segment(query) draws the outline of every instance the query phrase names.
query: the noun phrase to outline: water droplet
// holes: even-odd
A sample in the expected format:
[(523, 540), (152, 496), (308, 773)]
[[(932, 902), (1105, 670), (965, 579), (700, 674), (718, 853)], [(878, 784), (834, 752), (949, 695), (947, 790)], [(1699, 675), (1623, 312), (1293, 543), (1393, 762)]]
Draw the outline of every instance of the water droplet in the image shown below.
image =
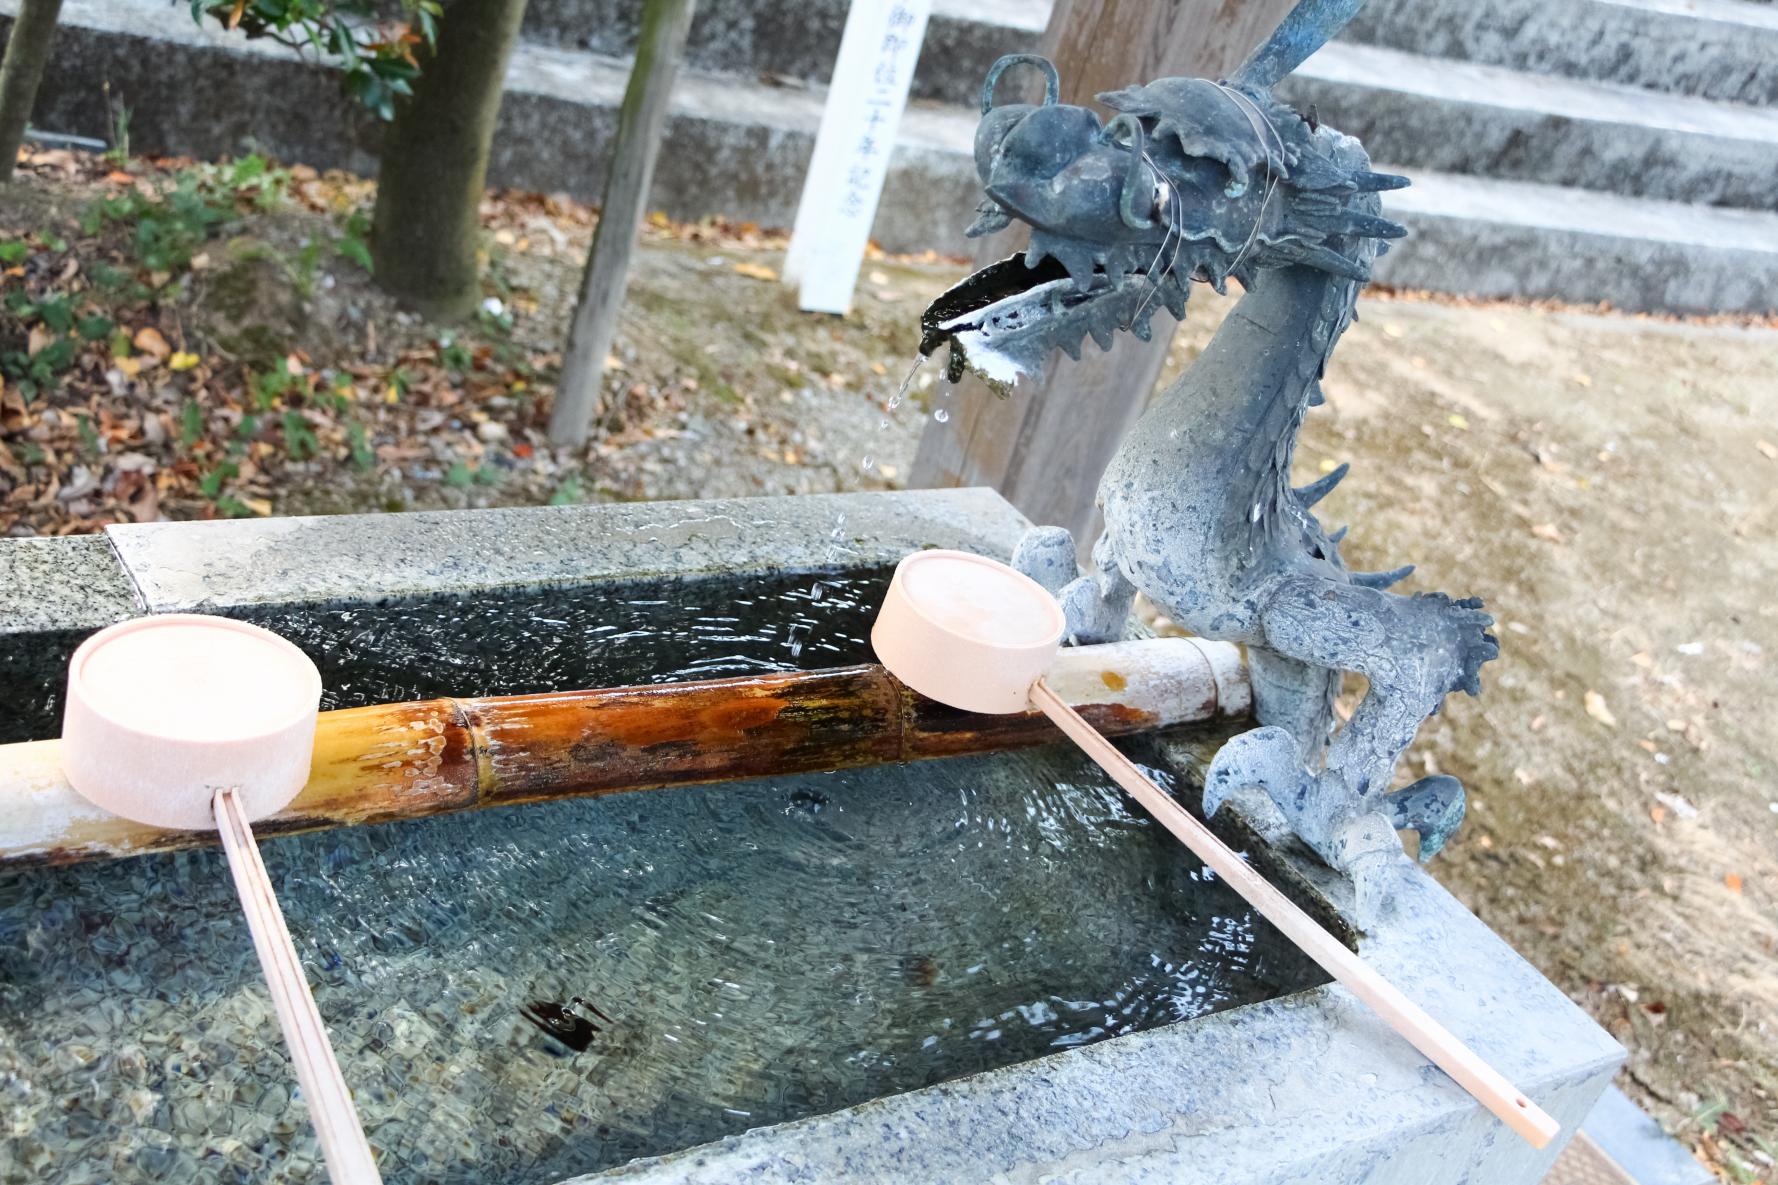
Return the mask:
[(933, 416), (934, 420), (940, 423), (948, 422), (950, 415), (947, 409), (941, 407), (934, 411)]
[(878, 431), (881, 432), (887, 430), (890, 426), (890, 420), (887, 418), (883, 418), (879, 420)]
[(867, 454), (861, 459), (861, 469), (868, 471), (874, 470), (875, 466), (874, 456)]

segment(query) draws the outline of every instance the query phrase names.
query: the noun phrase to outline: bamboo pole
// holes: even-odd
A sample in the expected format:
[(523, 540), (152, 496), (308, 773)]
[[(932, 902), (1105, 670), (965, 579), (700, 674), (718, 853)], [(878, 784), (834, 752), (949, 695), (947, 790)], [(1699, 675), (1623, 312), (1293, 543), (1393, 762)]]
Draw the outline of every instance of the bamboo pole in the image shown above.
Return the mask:
[[(1061, 737), (1039, 712), (991, 717), (955, 711), (913, 693), (878, 665), (697, 682), (504, 697), (440, 699), (321, 713), (309, 783), (288, 808), (254, 824), (259, 837), (560, 798), (579, 797), (968, 754), (1054, 742)], [(1172, 637), (1064, 650), (1048, 680), (1102, 732), (1114, 735), (1247, 713), (1250, 693), (1236, 647)], [(112, 858), (216, 843), (215, 831), (162, 831), (109, 814), (82, 799), (62, 777), (59, 741), (0, 746), (0, 866)]]

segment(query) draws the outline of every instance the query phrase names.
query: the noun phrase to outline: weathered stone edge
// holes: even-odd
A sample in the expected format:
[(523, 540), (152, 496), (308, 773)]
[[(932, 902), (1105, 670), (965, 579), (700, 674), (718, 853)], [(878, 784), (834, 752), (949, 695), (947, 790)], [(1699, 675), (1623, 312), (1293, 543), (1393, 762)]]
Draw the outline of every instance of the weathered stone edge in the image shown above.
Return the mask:
[(36, 538), (0, 539), (0, 637), (45, 632), (94, 630), (143, 612), (143, 604), (119, 558), (102, 535)]
[(1025, 524), (1022, 517), (991, 489), (962, 489), (481, 510), (120, 525), (106, 532), (149, 612), (176, 612), (275, 603), (366, 601), (440, 593), (631, 578), (811, 570), (891, 563), (910, 550), (937, 546), (1004, 553)]

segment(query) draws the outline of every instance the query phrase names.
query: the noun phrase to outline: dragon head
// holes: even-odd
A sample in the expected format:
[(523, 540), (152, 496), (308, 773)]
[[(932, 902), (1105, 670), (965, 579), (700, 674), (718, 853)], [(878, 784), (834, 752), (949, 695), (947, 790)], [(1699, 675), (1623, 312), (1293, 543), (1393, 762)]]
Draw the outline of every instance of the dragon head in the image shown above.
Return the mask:
[[(1077, 359), (1088, 335), (1105, 351), (1120, 330), (1148, 340), (1152, 315), (1160, 308), (1183, 320), (1190, 282), (1199, 280), (1225, 292), (1230, 276), (1251, 288), (1263, 269), (1303, 265), (1362, 284), (1383, 240), (1405, 235), (1404, 227), (1380, 217), (1377, 191), (1405, 186), (1407, 179), (1373, 172), (1359, 143), (1273, 100), (1269, 82), (1307, 55), (1299, 42), (1279, 51), (1290, 20), (1229, 82), (1171, 77), (1097, 96), (1115, 115), (1105, 124), (1091, 109), (1059, 103), (1059, 77), (1052, 63), (1033, 55), (1009, 55), (995, 64), (984, 81), (975, 162), (986, 195), (969, 235), (983, 235), (1022, 221), (1032, 230), (1028, 250), (970, 275), (942, 295), (922, 315), (922, 354), (950, 343), (950, 378), (968, 366), (1003, 392), (1023, 374), (1039, 372), (1055, 347)], [(1047, 87), (1042, 103), (994, 103), (996, 86), (1007, 69), (1025, 64), (1043, 70)]]

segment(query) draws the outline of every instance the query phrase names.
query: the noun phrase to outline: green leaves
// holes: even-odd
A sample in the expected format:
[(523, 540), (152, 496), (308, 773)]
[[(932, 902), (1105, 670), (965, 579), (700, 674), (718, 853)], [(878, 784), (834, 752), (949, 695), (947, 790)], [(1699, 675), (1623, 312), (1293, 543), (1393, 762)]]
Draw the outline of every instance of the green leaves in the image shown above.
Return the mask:
[(282, 415), (282, 424), (286, 450), (293, 460), (309, 460), (320, 454), (320, 444), (318, 438), (299, 411), (289, 410)]
[[(394, 118), (396, 100), (411, 93), (411, 83), (421, 70), (415, 50), (435, 46), (441, 7), (435, 0), (398, 0), (398, 6), (358, 0), (191, 0), (192, 18), (201, 24), (206, 15), (229, 29), (239, 29), (250, 38), (267, 38), (292, 48), (332, 58), (342, 71), (342, 85), (347, 94), (386, 121)], [(403, 19), (389, 23), (390, 8), (397, 7)]]

